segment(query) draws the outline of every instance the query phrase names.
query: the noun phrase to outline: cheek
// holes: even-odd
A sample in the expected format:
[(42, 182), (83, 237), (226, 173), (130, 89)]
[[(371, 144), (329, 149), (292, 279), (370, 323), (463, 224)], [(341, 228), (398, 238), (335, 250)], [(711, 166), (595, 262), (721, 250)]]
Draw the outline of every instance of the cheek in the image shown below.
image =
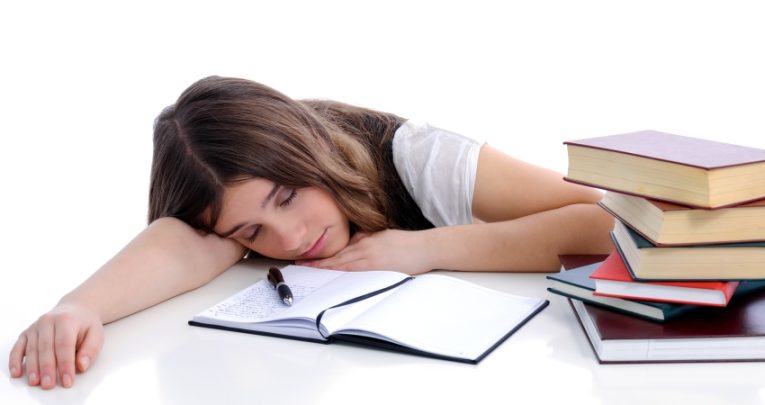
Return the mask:
[(258, 246), (251, 246), (250, 249), (254, 251), (258, 254), (265, 257), (278, 260), (292, 260), (295, 258), (293, 256), (286, 253), (281, 249), (268, 245), (262, 244)]
[(283, 260), (290, 260), (293, 258), (285, 253), (278, 241), (266, 235), (260, 235), (264, 237), (257, 238), (254, 243), (244, 242), (243, 245), (249, 249), (254, 251), (260, 255), (263, 256), (274, 259)]

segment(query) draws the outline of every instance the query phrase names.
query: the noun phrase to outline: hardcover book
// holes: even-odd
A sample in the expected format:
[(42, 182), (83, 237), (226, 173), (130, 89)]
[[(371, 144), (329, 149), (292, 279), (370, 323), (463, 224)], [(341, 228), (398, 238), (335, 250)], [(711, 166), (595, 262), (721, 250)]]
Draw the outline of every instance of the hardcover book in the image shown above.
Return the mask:
[(721, 306), (727, 305), (739, 282), (733, 281), (654, 282), (638, 281), (632, 279), (627, 268), (618, 252), (614, 251), (606, 260), (592, 272), (590, 278), (594, 280), (595, 286), (595, 291), (594, 295), (651, 301), (698, 305)]
[(692, 305), (673, 304), (658, 302), (652, 302), (594, 295), (595, 287), (595, 282), (590, 278), (590, 274), (600, 265), (605, 257), (592, 256), (592, 258), (567, 255), (561, 257), (562, 271), (545, 277), (551, 281), (548, 291), (556, 294), (586, 302), (590, 304), (657, 322), (664, 322), (677, 317), (698, 307)]
[(727, 307), (699, 307), (665, 323), (657, 323), (607, 310), (575, 300), (569, 300), (579, 322), (586, 335), (597, 358), (600, 363), (692, 362), (745, 361), (765, 361), (765, 281), (745, 281), (737, 290)]
[(759, 200), (746, 204), (713, 210), (693, 208), (632, 195), (608, 191), (599, 204), (610, 213), (657, 246), (712, 244), (761, 241), (765, 240), (765, 200)]
[(604, 189), (617, 191), (696, 207), (713, 208), (728, 206), (765, 198), (765, 150), (682, 136), (650, 130), (570, 141), (566, 142), (569, 159), (567, 180)]
[(459, 362), (476, 363), (481, 360), (547, 305), (548, 300), (511, 295), (443, 275), (433, 274), (412, 277), (402, 273), (386, 271), (345, 272), (290, 265), (282, 269), (285, 281), (293, 291), (293, 305), (285, 306), (265, 279), (257, 283), (194, 316), (188, 324), (220, 329), (325, 343), (346, 341), (369, 346)]
[(632, 278), (637, 280), (648, 281), (654, 280), (673, 281), (710, 280), (726, 280), (730, 281), (741, 280), (765, 279), (765, 242), (756, 242), (685, 246), (671, 246), (659, 247), (652, 244), (638, 233), (616, 219), (612, 235), (615, 245), (625, 262)]

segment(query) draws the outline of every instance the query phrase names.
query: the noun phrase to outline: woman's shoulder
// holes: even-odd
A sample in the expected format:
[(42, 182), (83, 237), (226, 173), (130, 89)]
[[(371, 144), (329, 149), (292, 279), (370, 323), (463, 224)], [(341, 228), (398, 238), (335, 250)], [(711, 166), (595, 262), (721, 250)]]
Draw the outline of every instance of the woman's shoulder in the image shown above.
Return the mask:
[(413, 119), (410, 119), (403, 122), (395, 132), (393, 139), (393, 147), (394, 159), (399, 158), (403, 159), (410, 155), (416, 158), (419, 154), (442, 148), (456, 152), (474, 148), (483, 144), (475, 139), (447, 130), (431, 125), (427, 122)]
[(402, 182), (425, 216), (436, 226), (463, 224), (472, 223), (472, 195), (478, 156), (481, 143), (471, 138), (424, 123), (409, 119), (397, 130), (393, 140), (393, 162)]

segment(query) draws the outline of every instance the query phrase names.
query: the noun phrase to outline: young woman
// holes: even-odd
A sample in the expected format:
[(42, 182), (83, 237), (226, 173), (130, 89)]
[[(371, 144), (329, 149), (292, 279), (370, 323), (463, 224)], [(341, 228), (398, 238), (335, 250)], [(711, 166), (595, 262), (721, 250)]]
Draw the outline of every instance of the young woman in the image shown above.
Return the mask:
[(437, 269), (473, 271), (557, 271), (559, 253), (609, 253), (611, 218), (594, 204), (601, 197), (597, 191), (564, 182), (559, 174), (516, 160), (486, 145), (450, 132), (388, 114), (330, 101), (294, 100), (261, 84), (241, 79), (210, 77), (193, 84), (155, 121), (148, 227), (106, 264), (23, 332), (10, 352), (9, 367), (12, 378), (26, 375), (29, 384), (51, 389), (58, 379), (63, 387), (72, 386), (76, 371), (86, 371), (96, 358), (103, 343), (103, 325), (206, 283), (249, 253), (315, 266), (351, 271), (389, 269), (415, 274)]

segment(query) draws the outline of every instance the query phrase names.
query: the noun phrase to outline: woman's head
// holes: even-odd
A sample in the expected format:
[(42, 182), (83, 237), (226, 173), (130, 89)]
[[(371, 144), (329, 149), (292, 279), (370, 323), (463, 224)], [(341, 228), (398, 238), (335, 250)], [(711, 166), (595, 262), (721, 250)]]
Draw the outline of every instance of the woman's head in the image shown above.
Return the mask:
[(305, 103), (290, 98), (266, 86), (244, 79), (209, 77), (196, 82), (183, 93), (174, 105), (166, 108), (156, 120), (154, 131), (154, 150), (151, 174), (149, 222), (164, 216), (176, 217), (205, 232), (221, 231), (216, 227), (222, 215), (227, 213), (226, 191), (258, 178), (286, 190), (313, 188), (326, 194), (352, 226), (371, 231), (385, 228), (387, 224), (383, 214), (385, 203), (379, 184), (375, 164), (363, 144), (317, 113)]

